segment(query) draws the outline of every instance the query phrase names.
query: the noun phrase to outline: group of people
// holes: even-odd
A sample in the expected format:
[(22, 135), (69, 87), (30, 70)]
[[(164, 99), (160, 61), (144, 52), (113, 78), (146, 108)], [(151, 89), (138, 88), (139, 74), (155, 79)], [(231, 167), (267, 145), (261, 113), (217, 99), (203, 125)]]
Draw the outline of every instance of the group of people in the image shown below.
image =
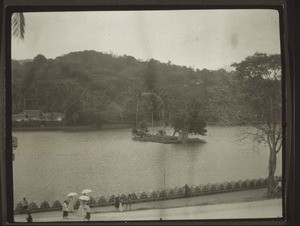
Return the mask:
[(77, 214), (79, 217), (84, 217), (83, 220), (87, 220), (90, 221), (91, 215), (91, 210), (89, 206), (87, 201), (81, 200), (80, 199), (80, 204), (78, 209)]
[(123, 198), (119, 198), (119, 196), (116, 196), (115, 199), (114, 205), (117, 211), (123, 212), (124, 208), (123, 210), (123, 205), (125, 205), (125, 208), (127, 211), (128, 207), (130, 211), (131, 209), (132, 198), (130, 194), (129, 194), (127, 198), (128, 199), (123, 200)]
[[(79, 199), (80, 204), (77, 212), (77, 216), (82, 217), (84, 217), (83, 220), (87, 220), (90, 221), (91, 215), (91, 210), (88, 204), (88, 201), (81, 200)], [(65, 200), (62, 206), (63, 214), (63, 219), (68, 219), (68, 216), (69, 212), (74, 212), (74, 207), (75, 201), (73, 197), (70, 197), (69, 200)]]
[[(114, 205), (117, 211), (123, 212), (124, 210), (123, 205), (125, 205), (125, 210), (129, 209), (130, 210), (131, 210), (132, 198), (130, 193), (127, 198), (123, 199), (122, 197), (116, 196), (114, 201)], [(83, 217), (83, 220), (87, 220), (90, 221), (91, 215), (91, 210), (89, 204), (88, 206), (88, 201), (83, 200), (79, 199), (79, 205), (77, 213), (77, 216), (82, 217)], [(75, 201), (74, 197), (69, 197), (69, 199), (64, 201), (62, 205), (63, 219), (68, 219), (68, 216), (70, 212), (74, 212), (74, 209)], [(28, 203), (26, 199), (27, 198), (23, 198), (22, 204), (23, 208), (23, 210), (27, 210), (28, 208)], [(30, 212), (28, 212), (28, 215), (26, 219), (29, 223), (33, 222), (33, 220)]]

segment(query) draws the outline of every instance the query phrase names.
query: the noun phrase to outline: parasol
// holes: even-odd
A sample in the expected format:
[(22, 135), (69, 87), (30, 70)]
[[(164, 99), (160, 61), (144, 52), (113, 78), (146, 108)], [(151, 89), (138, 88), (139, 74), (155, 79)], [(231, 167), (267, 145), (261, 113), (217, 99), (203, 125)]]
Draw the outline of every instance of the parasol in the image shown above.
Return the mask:
[(73, 192), (70, 193), (66, 196), (70, 197), (77, 196), (77, 193)]
[(90, 198), (87, 196), (83, 196), (85, 195), (79, 197), (80, 200), (88, 201)]
[(90, 189), (84, 189), (82, 192), (82, 194), (86, 194), (92, 192)]

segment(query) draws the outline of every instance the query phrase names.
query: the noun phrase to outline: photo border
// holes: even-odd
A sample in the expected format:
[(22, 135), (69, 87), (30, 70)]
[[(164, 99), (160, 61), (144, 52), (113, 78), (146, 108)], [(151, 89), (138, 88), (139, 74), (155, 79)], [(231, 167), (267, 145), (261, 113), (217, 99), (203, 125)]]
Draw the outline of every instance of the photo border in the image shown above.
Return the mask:
[[(179, 0), (172, 1), (144, 0), (134, 0), (123, 2), (115, 0), (108, 1), (94, 0), (75, 0), (71, 1), (63, 0), (5, 0), (1, 6), (2, 15), (1, 26), (2, 35), (1, 44), (1, 75), (0, 86), (5, 93), (0, 94), (0, 111), (1, 115), (0, 122), (1, 133), (0, 140), (0, 171), (1, 184), (0, 191), (0, 209), (2, 225), (22, 225), (22, 223), (13, 223), (13, 188), (12, 157), (12, 146), (12, 138), (11, 119), (12, 117), (11, 102), (11, 15), (15, 12), (37, 12), (72, 11), (108, 11), (131, 10), (177, 10), (200, 9), (273, 9), (278, 10), (280, 22), (280, 34), (282, 65), (282, 69), (283, 121), (285, 126), (283, 128), (283, 151), (282, 166), (283, 188), (283, 218), (249, 219), (199, 220), (184, 220), (176, 221), (172, 220), (156, 221), (128, 221), (127, 225), (155, 224), (172, 225), (222, 225), (225, 223), (227, 225), (291, 225), (295, 220), (295, 206), (294, 208), (295, 193), (294, 189), (295, 181), (294, 117), (294, 92), (295, 88), (294, 83), (293, 71), (291, 66), (292, 56), (289, 51), (290, 43), (290, 30), (288, 20), (287, 2), (283, 0), (255, 0), (251, 1), (235, 0), (191, 0), (187, 1)], [(85, 225), (87, 222), (49, 222), (45, 223), (33, 223), (33, 225), (49, 225), (53, 224), (66, 225)], [(124, 225), (124, 221), (101, 222), (93, 221), (88, 223), (94, 225), (104, 224), (108, 225)]]

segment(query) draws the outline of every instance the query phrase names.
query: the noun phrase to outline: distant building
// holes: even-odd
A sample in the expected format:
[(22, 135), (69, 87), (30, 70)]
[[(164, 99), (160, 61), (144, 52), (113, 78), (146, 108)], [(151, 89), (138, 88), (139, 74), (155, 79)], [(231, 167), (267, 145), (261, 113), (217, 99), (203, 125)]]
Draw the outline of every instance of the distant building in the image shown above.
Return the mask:
[(23, 110), (23, 111), (17, 114), (13, 114), (12, 117), (12, 121), (18, 122), (25, 121), (63, 121), (64, 117), (64, 114), (59, 112), (43, 113), (42, 111), (38, 110)]
[(44, 120), (42, 121), (63, 121), (64, 117), (64, 114), (59, 112), (54, 112), (50, 113), (43, 113)]

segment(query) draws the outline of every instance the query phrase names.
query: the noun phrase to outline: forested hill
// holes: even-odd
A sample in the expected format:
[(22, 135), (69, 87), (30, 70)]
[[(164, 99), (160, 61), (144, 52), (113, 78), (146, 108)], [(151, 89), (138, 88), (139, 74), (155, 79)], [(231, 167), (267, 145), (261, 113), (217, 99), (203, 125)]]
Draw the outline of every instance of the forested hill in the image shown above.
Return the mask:
[(104, 121), (109, 123), (130, 122), (135, 122), (137, 97), (139, 98), (140, 106), (139, 117), (148, 120), (153, 108), (155, 120), (160, 120), (160, 105), (153, 99), (141, 98), (140, 93), (145, 92), (152, 92), (157, 94), (166, 93), (170, 107), (165, 116), (168, 116), (173, 109), (195, 100), (201, 107), (201, 112), (206, 121), (220, 122), (220, 118), (215, 115), (214, 100), (219, 95), (217, 90), (224, 89), (224, 84), (231, 83), (234, 78), (234, 73), (223, 70), (212, 71), (205, 69), (201, 70), (175, 65), (170, 62), (162, 63), (153, 59), (146, 61), (138, 60), (131, 56), (117, 56), (94, 51), (73, 52), (53, 59), (47, 59), (42, 55), (38, 55), (31, 61), (19, 62), (12, 59), (12, 101), (13, 113), (17, 113), (25, 109), (37, 109), (46, 112), (63, 112), (66, 116), (66, 123), (71, 123), (76, 113), (78, 117), (78, 124), (85, 125), (101, 123)]

